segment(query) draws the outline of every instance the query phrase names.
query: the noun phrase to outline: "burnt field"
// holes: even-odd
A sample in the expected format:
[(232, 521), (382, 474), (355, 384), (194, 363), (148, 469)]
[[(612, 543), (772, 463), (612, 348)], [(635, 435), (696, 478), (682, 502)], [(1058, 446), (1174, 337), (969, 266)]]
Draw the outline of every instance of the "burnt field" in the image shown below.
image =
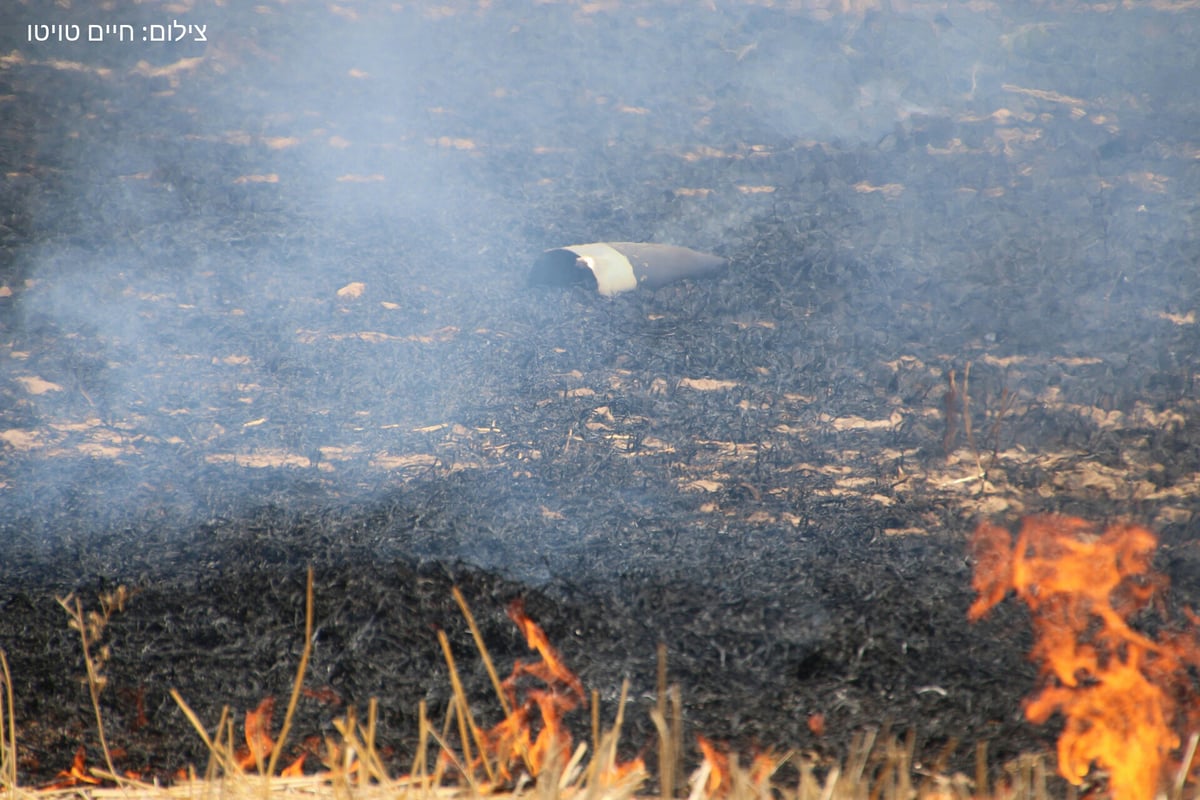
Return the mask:
[[(175, 687), (206, 721), (289, 692), (302, 642), (305, 569), (316, 570), (316, 644), (295, 738), (327, 733), (333, 717), (379, 698), (380, 734), (400, 770), (412, 760), (419, 700), (440, 715), (451, 693), (434, 630), (447, 630), (484, 719), (492, 691), (449, 589), (461, 586), (499, 664), (527, 654), (503, 607), (517, 596), (612, 716), (623, 678), (633, 687), (625, 740), (632, 751), (652, 740), (656, 645), (665, 643), (689, 731), (734, 744), (840, 755), (861, 728), (916, 729), (922, 755), (959, 739), (954, 765), (971, 764), (973, 742), (988, 740), (995, 771), (1019, 752), (1049, 748), (1056, 731), (1024, 723), (1021, 702), (1034, 685), (1027, 617), (1014, 605), (972, 625), (968, 537), (976, 524), (1045, 511), (1134, 520), (1156, 531), (1173, 603), (1200, 605), (1200, 419), (1197, 415), (1200, 163), (1200, 11), (1188, 4), (1126, 8), (1093, 4), (914, 5), (890, 10), (758, 5), (551, 4), (521, 9), (294, 2), (241, 8), (118, 3), (106, 11), (6, 9), (0, 62), (0, 642), (14, 673), (22, 777), (48, 782), (82, 746), (99, 762), (79, 643), (55, 597), (75, 591), (86, 606), (121, 584), (136, 594), (105, 628), (107, 686), (100, 700), (120, 767), (165, 775), (207, 754), (167, 691)], [(664, 241), (722, 255), (730, 264), (720, 276), (604, 298), (589, 289), (530, 286), (529, 267), (545, 248), (599, 241)], [(30, 41), (30, 24), (131, 23), (136, 42)], [(206, 25), (177, 42), (140, 42), (143, 24)]]

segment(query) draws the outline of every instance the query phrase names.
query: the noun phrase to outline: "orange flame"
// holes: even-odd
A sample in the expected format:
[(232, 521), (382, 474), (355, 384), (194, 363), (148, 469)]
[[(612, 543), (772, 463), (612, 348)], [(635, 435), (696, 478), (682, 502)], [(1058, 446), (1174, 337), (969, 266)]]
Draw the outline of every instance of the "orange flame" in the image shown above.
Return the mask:
[(616, 762), (601, 772), (597, 781), (601, 787), (610, 788), (619, 784), (631, 775), (645, 771), (645, 763), (643, 758), (639, 756), (628, 762)]
[(770, 753), (760, 753), (754, 757), (749, 773), (751, 781), (760, 794), (776, 771), (780, 764), (776, 756)]
[(504, 720), (487, 732), (486, 739), (489, 744), (489, 749), (498, 761), (502, 779), (509, 781), (512, 777), (510, 767), (514, 762), (527, 758), (532, 745), (532, 737), (529, 716), (530, 709), (523, 706), (513, 710)]
[[(587, 699), (582, 682), (566, 665), (560, 653), (551, 645), (545, 632), (525, 614), (523, 601), (519, 598), (508, 605), (507, 613), (523, 634), (529, 647), (537, 652), (540, 658), (531, 662), (516, 661), (509, 677), (500, 682), (500, 688), (511, 709), (506, 718), (483, 734), (485, 757), (496, 766), (496, 776), (501, 781), (511, 781), (516, 764), (523, 764), (531, 777), (536, 777), (552, 765), (564, 768), (571, 756), (573, 739), (563, 720), (565, 714), (581, 706), (587, 707)], [(611, 786), (645, 767), (641, 758), (625, 763), (613, 763), (596, 777), (600, 785)], [(545, 687), (521, 689), (524, 676), (543, 682)], [(540, 725), (535, 734), (535, 723), (539, 717)]]
[(1151, 563), (1157, 540), (1151, 532), (1135, 525), (1112, 524), (1100, 535), (1088, 521), (1071, 517), (1043, 516), (1024, 519), (1014, 547), (1008, 530), (985, 523), (978, 527), (969, 545), (977, 565), (972, 584), (978, 595), (967, 615), (972, 622), (981, 618), (1002, 600), (1010, 588), (1030, 608), (1036, 638), (1030, 658), (1038, 664), (1042, 686), (1024, 707), (1027, 719), (1039, 725), (1059, 711), (1067, 720), (1058, 744), (1059, 773), (1070, 782), (1079, 786), (1093, 763), (1107, 769), (1114, 798), (1152, 798), (1164, 777), (1170, 753), (1181, 745), (1174, 726), (1196, 722), (1199, 713), (1188, 668), (1200, 669), (1200, 641), (1195, 634), (1164, 633), (1158, 642), (1131, 628), (1127, 621), (1158, 598), (1168, 582), (1152, 572)]
[[(587, 702), (581, 680), (566, 667), (560, 654), (550, 643), (544, 631), (525, 614), (523, 601), (519, 598), (508, 605), (507, 613), (524, 635), (529, 647), (538, 652), (540, 659), (534, 662), (517, 661), (510, 676), (500, 684), (512, 710), (505, 719), (485, 734), (488, 749), (498, 766), (499, 775), (502, 780), (511, 780), (513, 764), (522, 761), (534, 778), (551, 763), (565, 765), (571, 754), (572, 738), (562, 720), (564, 714)], [(545, 682), (546, 689), (527, 689), (523, 703), (518, 701), (518, 685), (523, 675)], [(541, 719), (541, 727), (535, 738), (533, 734), (533, 712), (536, 707)]]
[(571, 754), (572, 738), (562, 721), (563, 715), (578, 705), (578, 701), (574, 698), (553, 692), (529, 690), (528, 697), (538, 708), (542, 718), (543, 725), (527, 754), (531, 770), (535, 776), (552, 762), (562, 766), (566, 764)]
[(293, 762), (280, 771), (280, 777), (299, 777), (304, 774), (303, 769), (307, 753), (301, 753)]
[[(704, 796), (710, 798), (728, 797), (733, 791), (734, 783), (734, 766), (731, 762), (731, 756), (702, 736), (697, 736), (697, 742), (709, 770), (704, 789)], [(779, 762), (775, 756), (769, 753), (759, 753), (754, 758), (748, 771), (742, 773), (749, 780), (757, 795), (762, 796), (771, 777), (779, 766)]]
[(705, 786), (705, 797), (715, 797), (727, 795), (732, 787), (732, 777), (728, 754), (718, 750), (714, 744), (702, 736), (698, 736), (697, 741), (705, 762), (709, 767), (709, 772)]
[(268, 696), (262, 700), (256, 709), (246, 712), (244, 727), (247, 748), (238, 752), (237, 765), (242, 769), (250, 769), (266, 763), (274, 746), (274, 742), (270, 734), (271, 721), (275, 704), (275, 697)]
[[(245, 713), (244, 729), (246, 746), (238, 749), (235, 755), (237, 766), (243, 770), (259, 769), (267, 766), (276, 743), (271, 733), (271, 726), (276, 699), (272, 696), (266, 696), (256, 708)], [(293, 776), (302, 774), (305, 756), (303, 752), (298, 758), (279, 772), (283, 776)]]
[(57, 776), (58, 780), (51, 784), (42, 788), (46, 790), (54, 790), (65, 789), (83, 785), (99, 785), (101, 780), (92, 775), (86, 764), (86, 752), (84, 747), (80, 746), (76, 752), (71, 766), (68, 770), (60, 771)]
[(524, 613), (524, 601), (519, 597), (510, 603), (507, 609), (508, 615), (523, 633), (530, 648), (536, 650), (541, 657), (541, 661), (530, 663), (517, 662), (509, 681), (513, 683), (520, 674), (527, 674), (551, 685), (557, 682), (565, 685), (580, 704), (587, 705), (582, 684), (579, 678), (566, 667), (557, 649), (552, 646), (543, 630)]

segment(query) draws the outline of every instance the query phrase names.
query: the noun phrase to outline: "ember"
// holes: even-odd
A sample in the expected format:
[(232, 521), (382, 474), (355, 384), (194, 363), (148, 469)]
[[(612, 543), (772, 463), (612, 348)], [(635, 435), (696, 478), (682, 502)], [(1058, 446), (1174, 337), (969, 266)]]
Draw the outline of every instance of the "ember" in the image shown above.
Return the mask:
[[(1059, 774), (1075, 785), (1081, 784), (1093, 763), (1107, 770), (1112, 793), (1115, 798), (1153, 798), (1165, 776), (1170, 753), (1180, 747), (1179, 730), (1200, 723), (1194, 674), (1200, 667), (1200, 639), (1193, 633), (1164, 632), (1156, 640), (1132, 628), (1129, 620), (1159, 601), (1168, 581), (1152, 571), (1151, 560), (1158, 541), (1150, 531), (1134, 525), (1114, 524), (1098, 535), (1094, 526), (1079, 518), (1046, 516), (1025, 518), (1014, 546), (1008, 530), (985, 523), (979, 526), (970, 544), (978, 566), (972, 583), (978, 595), (967, 616), (973, 621), (985, 616), (1012, 588), (1031, 611), (1036, 639), (1030, 658), (1038, 663), (1043, 687), (1025, 705), (1026, 718), (1039, 725), (1060, 711), (1067, 721), (1058, 743)], [(1194, 629), (1196, 618), (1189, 613), (1189, 623)]]

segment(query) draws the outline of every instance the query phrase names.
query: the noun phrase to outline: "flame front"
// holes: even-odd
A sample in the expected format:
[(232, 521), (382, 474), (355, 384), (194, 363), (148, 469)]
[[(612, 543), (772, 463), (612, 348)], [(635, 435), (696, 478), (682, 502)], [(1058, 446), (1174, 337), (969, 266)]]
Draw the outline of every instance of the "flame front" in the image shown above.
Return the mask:
[(977, 567), (972, 583), (978, 595), (967, 616), (978, 621), (1012, 590), (1030, 608), (1036, 639), (1030, 656), (1038, 665), (1043, 687), (1026, 704), (1025, 715), (1039, 725), (1060, 711), (1067, 721), (1058, 743), (1059, 774), (1079, 786), (1094, 762), (1108, 771), (1111, 793), (1117, 800), (1154, 797), (1166, 771), (1170, 753), (1181, 745), (1175, 727), (1197, 723), (1195, 692), (1187, 670), (1200, 668), (1200, 642), (1194, 634), (1163, 634), (1158, 642), (1130, 627), (1128, 620), (1151, 605), (1166, 587), (1168, 581), (1152, 572), (1151, 561), (1158, 541), (1151, 532), (1138, 526), (1115, 524), (1099, 535), (1090, 523), (1074, 517), (1041, 516), (1024, 519), (1014, 547), (1008, 530), (984, 523), (977, 528), (970, 545)]

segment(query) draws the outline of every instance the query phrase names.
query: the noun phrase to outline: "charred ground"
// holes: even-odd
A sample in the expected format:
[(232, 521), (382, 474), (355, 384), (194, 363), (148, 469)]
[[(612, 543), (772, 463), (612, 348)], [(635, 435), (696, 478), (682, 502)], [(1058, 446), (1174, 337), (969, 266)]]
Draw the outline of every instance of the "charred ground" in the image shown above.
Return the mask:
[[(138, 593), (109, 624), (105, 714), (124, 767), (164, 773), (206, 757), (166, 690), (177, 687), (206, 721), (288, 691), (301, 644), (304, 569), (316, 568), (316, 649), (308, 685), (333, 690), (304, 702), (298, 736), (323, 733), (345, 705), (381, 701), (381, 738), (402, 766), (411, 758), (418, 700), (443, 709), (450, 691), (433, 630), (448, 629), (484, 718), (491, 693), (449, 589), (462, 585), (499, 663), (526, 653), (502, 608), (518, 594), (611, 714), (623, 677), (633, 685), (629, 748), (649, 743), (656, 643), (666, 642), (691, 731), (732, 742), (842, 754), (852, 732), (871, 725), (917, 730), (926, 755), (948, 740), (990, 740), (995, 763), (1052, 738), (1021, 723), (1021, 699), (1034, 684), (1025, 619), (1013, 608), (970, 627), (970, 570), (963, 544), (977, 519), (1046, 511), (1133, 518), (1157, 529), (1177, 603), (1200, 599), (1195, 530), (1200, 437), (1194, 400), (1197, 363), (1197, 97), (1177, 77), (1195, 73), (1195, 11), (1118, 11), (1081, 7), (833, 16), (763, 7), (679, 17), (665, 8), (589, 9), (549, 6), (527, 20), (478, 9), (336, 13), (312, 3), (270, 12), (222, 11), (225, 34), (194, 50), (79, 49), (69, 55), (17, 41), (5, 43), (3, 258), (0, 504), (0, 639), (16, 679), (22, 766), (29, 781), (48, 779), (93, 738), (78, 644), (54, 598), (74, 589), (85, 602), (121, 583)], [(603, 240), (671, 240), (730, 258), (724, 277), (614, 298), (525, 284), (532, 257), (548, 246)], [(922, 48), (968, 48), (1005, 59), (976, 74), (914, 68), (899, 89), (882, 79)], [(839, 57), (855, 92), (837, 102), (762, 78)], [(587, 66), (597, 47), (633, 62), (620, 80)], [(314, 33), (364, 45), (309, 60)], [(1090, 53), (1101, 47), (1122, 70), (1099, 74)], [(370, 31), (381, 26), (401, 39), (379, 49)], [(806, 723), (825, 713), (828, 734), (814, 738)]]

